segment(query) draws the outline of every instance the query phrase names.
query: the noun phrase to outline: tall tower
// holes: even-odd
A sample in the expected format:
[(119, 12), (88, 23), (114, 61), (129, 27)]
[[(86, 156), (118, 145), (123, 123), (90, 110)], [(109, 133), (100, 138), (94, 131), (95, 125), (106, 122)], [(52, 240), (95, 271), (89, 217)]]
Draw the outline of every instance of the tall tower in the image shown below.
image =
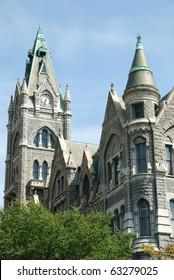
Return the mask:
[(129, 185), (126, 204), (129, 212), (126, 214), (127, 220), (125, 223), (125, 229), (131, 229), (131, 218), (132, 220), (132, 227), (136, 237), (134, 244), (134, 248), (138, 253), (141, 242), (142, 243), (152, 244), (157, 247), (157, 242), (156, 233), (157, 235), (156, 224), (157, 219), (155, 216), (158, 210), (157, 195), (157, 175), (155, 166), (154, 151), (154, 128), (156, 125), (156, 119), (158, 112), (160, 97), (160, 93), (157, 87), (151, 70), (148, 64), (143, 47), (140, 34), (138, 35), (135, 53), (131, 68), (129, 74), (126, 88), (124, 92), (123, 99), (125, 103), (126, 111), (126, 125), (125, 125), (127, 137), (127, 163), (131, 169), (127, 181), (127, 185)]
[(52, 161), (54, 153), (57, 135), (60, 130), (66, 140), (70, 140), (71, 130), (71, 115), (70, 106), (71, 102), (69, 90), (67, 87), (64, 99), (60, 86), (57, 83), (51, 60), (51, 57), (46, 45), (44, 37), (40, 27), (39, 27), (33, 47), (28, 53), (28, 59), (26, 63), (25, 76), (22, 85), (17, 81), (14, 97), (11, 97), (8, 113), (9, 117), (7, 127), (7, 145), (6, 168), (4, 199), (5, 208), (15, 197), (25, 204), (36, 191), (40, 201), (47, 204), (48, 183)]

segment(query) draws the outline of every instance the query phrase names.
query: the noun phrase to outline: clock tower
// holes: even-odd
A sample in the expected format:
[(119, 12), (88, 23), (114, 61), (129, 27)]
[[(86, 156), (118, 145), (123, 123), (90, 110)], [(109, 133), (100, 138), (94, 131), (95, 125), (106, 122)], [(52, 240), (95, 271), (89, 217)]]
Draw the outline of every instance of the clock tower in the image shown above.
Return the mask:
[(7, 140), (6, 173), (5, 181), (4, 200), (5, 208), (12, 200), (17, 198), (20, 202), (27, 203), (34, 195), (38, 195), (38, 199), (47, 205), (48, 183), (51, 170), (51, 166), (55, 148), (57, 136), (60, 130), (66, 140), (70, 140), (71, 132), (71, 116), (70, 105), (71, 101), (68, 86), (66, 86), (65, 96), (63, 94), (59, 84), (57, 83), (50, 55), (41, 28), (39, 27), (33, 47), (28, 53), (28, 59), (26, 63), (25, 76), (21, 86), (18, 80), (17, 82), (14, 97), (12, 95), (8, 109)]

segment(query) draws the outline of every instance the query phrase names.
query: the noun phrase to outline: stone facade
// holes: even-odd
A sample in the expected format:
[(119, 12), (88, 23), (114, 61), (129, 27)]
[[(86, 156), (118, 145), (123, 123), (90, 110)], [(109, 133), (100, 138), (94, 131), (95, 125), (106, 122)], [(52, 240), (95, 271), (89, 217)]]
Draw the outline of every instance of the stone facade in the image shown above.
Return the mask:
[[(72, 205), (80, 207), (81, 211), (86, 214), (93, 211), (98, 211), (106, 213), (112, 213), (112, 226), (115, 233), (120, 229), (126, 232), (134, 232), (134, 251), (141, 255), (140, 244), (153, 244), (157, 249), (167, 243), (174, 242), (174, 129), (174, 89), (162, 98), (153, 78), (153, 74), (149, 66), (145, 55), (140, 36), (137, 37), (136, 49), (125, 90), (122, 99), (118, 97), (113, 84), (109, 91), (99, 145), (88, 144), (70, 141), (71, 127), (71, 112), (70, 107), (71, 101), (68, 86), (63, 99), (60, 87), (56, 82), (42, 32), (39, 28), (34, 45), (33, 50), (29, 51), (29, 60), (27, 64), (25, 77), (22, 87), (17, 82), (14, 102), (12, 97), (9, 108), (9, 121), (7, 126), (8, 136), (6, 166), (5, 205), (16, 197), (25, 203), (31, 198), (35, 189), (39, 195), (39, 199), (43, 201), (53, 213), (60, 211), (69, 210)], [(47, 145), (45, 146), (44, 135), (47, 135)]]
[(25, 77), (21, 86), (17, 80), (15, 95), (11, 97), (10, 103), (8, 111), (9, 117), (7, 127), (7, 148), (6, 167), (5, 190), (4, 194), (5, 204), (5, 208), (13, 199), (17, 198), (24, 203), (28, 202), (36, 191), (40, 201), (47, 205), (48, 201), (48, 185), (57, 136), (59, 131), (63, 134), (65, 139), (70, 139), (71, 131), (71, 116), (70, 105), (71, 101), (68, 87), (67, 85), (64, 98), (60, 87), (57, 83), (53, 69), (49, 52), (41, 29), (39, 27), (33, 47), (28, 53), (28, 60), (26, 65)]

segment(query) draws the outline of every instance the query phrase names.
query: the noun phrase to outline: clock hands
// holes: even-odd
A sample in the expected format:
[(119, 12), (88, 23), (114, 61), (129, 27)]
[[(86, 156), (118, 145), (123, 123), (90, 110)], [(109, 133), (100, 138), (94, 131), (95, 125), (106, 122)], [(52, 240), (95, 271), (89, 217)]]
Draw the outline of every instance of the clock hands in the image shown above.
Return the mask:
[(42, 104), (45, 106), (51, 105), (51, 101), (49, 97), (50, 96), (43, 95), (42, 98)]

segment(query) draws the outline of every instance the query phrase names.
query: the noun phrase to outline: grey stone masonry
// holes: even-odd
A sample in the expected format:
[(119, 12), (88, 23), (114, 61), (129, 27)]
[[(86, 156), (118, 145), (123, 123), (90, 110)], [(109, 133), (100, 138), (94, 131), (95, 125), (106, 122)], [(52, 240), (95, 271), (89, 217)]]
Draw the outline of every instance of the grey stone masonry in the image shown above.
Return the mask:
[(59, 211), (69, 211), (72, 205), (78, 206), (85, 215), (94, 211), (99, 211), (107, 214), (111, 213), (111, 219), (112, 229), (115, 234), (120, 230), (134, 233), (133, 248), (137, 258), (145, 258), (141, 245), (153, 245), (157, 251), (164, 245), (174, 242), (174, 88), (162, 99), (151, 70), (146, 58), (140, 34), (138, 35), (135, 53), (122, 98), (119, 98), (112, 82), (108, 95), (99, 145), (71, 141), (71, 101), (69, 89), (66, 85), (65, 97), (56, 80), (49, 52), (42, 32), (39, 27), (33, 47), (28, 53), (25, 75), (22, 85), (17, 81), (14, 97), (11, 97), (8, 112), (7, 137), (6, 172), (4, 196), (4, 204), (6, 208), (17, 197), (22, 203), (28, 203), (33, 198), (33, 194), (37, 193), (40, 201), (55, 213)]

